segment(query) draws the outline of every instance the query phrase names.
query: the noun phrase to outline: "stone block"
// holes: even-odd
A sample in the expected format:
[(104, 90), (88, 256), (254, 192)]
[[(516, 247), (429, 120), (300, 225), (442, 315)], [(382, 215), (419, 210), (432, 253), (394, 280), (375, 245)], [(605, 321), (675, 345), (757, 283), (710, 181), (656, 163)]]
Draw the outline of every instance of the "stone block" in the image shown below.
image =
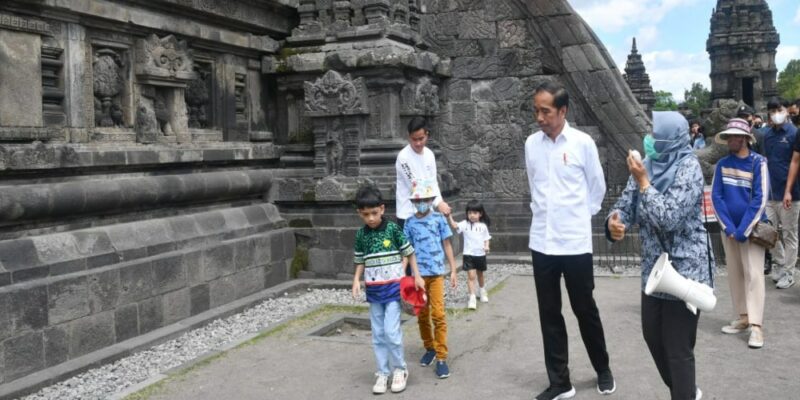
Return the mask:
[(236, 299), (241, 298), (257, 292), (264, 289), (264, 268), (255, 267), (240, 272), (234, 275), (234, 282), (236, 289)]
[(498, 79), (486, 81), (476, 81), (472, 83), (471, 92), (471, 97), (476, 101), (483, 101), (487, 102), (500, 101), (515, 100), (520, 97), (522, 85), (520, 78), (510, 77), (504, 77)]
[(99, 314), (91, 315), (69, 323), (70, 330), (69, 337), (70, 358), (75, 358), (114, 344), (115, 339), (114, 312), (105, 312)]
[(65, 326), (57, 326), (44, 330), (44, 346), (45, 368), (60, 364), (68, 360), (69, 356), (69, 332)]
[(86, 277), (77, 277), (79, 278), (68, 279), (57, 281), (48, 285), (49, 300), (48, 307), (48, 321), (50, 325), (54, 325), (69, 321), (89, 315), (90, 311), (88, 293), (87, 281)]
[(140, 334), (144, 334), (163, 326), (163, 305), (161, 296), (157, 296), (142, 301), (138, 303), (138, 308), (139, 326)]
[(226, 304), (236, 299), (236, 289), (233, 277), (228, 276), (216, 280), (209, 283), (209, 293), (210, 307), (213, 308)]
[(203, 250), (204, 279), (208, 281), (216, 279), (234, 272), (234, 261), (233, 257), (234, 253), (232, 244), (220, 244)]
[(120, 286), (120, 291), (119, 304), (126, 304), (138, 301), (151, 296), (155, 286), (151, 262), (147, 261), (127, 265), (120, 268), (119, 272)]
[(461, 101), (464, 102), (472, 100), (471, 95), (472, 88), (472, 84), (470, 80), (451, 80), (447, 85), (447, 93), (449, 101), (457, 102)]
[(448, 121), (453, 124), (473, 124), (476, 120), (476, 107), (474, 102), (452, 102), (448, 105), (449, 109), (448, 113), (449, 117)]
[(42, 41), (40, 35), (24, 32), (19, 32), (3, 29), (0, 33), (0, 59), (3, 63), (3, 68), (0, 68), (0, 120), (3, 126), (38, 127), (43, 125), (41, 58), (41, 47)]
[(265, 281), (264, 287), (267, 288), (286, 282), (289, 278), (289, 261), (278, 261), (264, 267), (264, 271)]
[(129, 304), (118, 308), (114, 311), (115, 331), (116, 343), (135, 337), (139, 335), (138, 304)]
[(91, 313), (97, 313), (112, 309), (117, 306), (120, 295), (121, 288), (120, 277), (120, 272), (117, 268), (112, 270), (95, 273), (87, 277), (88, 295), (88, 302)]
[(266, 211), (262, 208), (257, 206), (253, 206), (249, 207), (246, 207), (242, 209), (250, 225), (257, 226), (266, 223), (268, 220)]
[(0, 263), (7, 271), (16, 271), (36, 266), (41, 264), (36, 247), (31, 239), (26, 238), (24, 239), (18, 239), (14, 240), (0, 241)]
[(11, 381), (27, 375), (38, 370), (43, 369), (45, 364), (44, 349), (44, 340), (42, 331), (30, 332), (4, 341), (2, 345), (5, 371), (4, 377), (6, 381)]
[(272, 235), (268, 234), (261, 234), (252, 238), (253, 247), (254, 255), (254, 264), (261, 266), (267, 264), (272, 260)]
[(522, 10), (516, 5), (524, 2), (519, 2), (515, 0), (492, 0), (490, 6), (486, 7), (484, 17), (488, 21), (497, 21), (513, 19), (519, 19), (526, 16), (525, 10)]
[(17, 283), (45, 278), (49, 276), (49, 267), (45, 266), (41, 266), (37, 267), (33, 267), (14, 271), (11, 272), (12, 276), (12, 282)]
[(58, 201), (54, 201), (52, 211), (53, 215), (67, 215), (76, 214), (80, 212), (85, 211), (86, 195), (85, 189), (79, 185), (69, 184), (58, 184), (54, 186), (54, 197), (59, 199)]
[(190, 287), (190, 314), (193, 315), (209, 310), (210, 306), (210, 293), (208, 284), (201, 284), (201, 285)]
[(10, 307), (12, 303), (11, 298), (14, 294), (10, 292), (3, 293), (0, 293), (0, 342), (13, 335), (15, 322), (14, 320), (14, 316)]
[(186, 268), (187, 280), (188, 285), (191, 286), (205, 282), (204, 276), (203, 253), (200, 249), (197, 251), (192, 251), (184, 253), (183, 256), (184, 264)]
[(186, 268), (182, 254), (179, 254), (153, 260), (152, 265), (153, 270), (155, 294), (170, 292), (187, 286), (188, 282)]
[(497, 24), (499, 47), (503, 48), (527, 48), (539, 46), (537, 45), (529, 34), (525, 20), (506, 20), (504, 21), (498, 21)]
[(224, 230), (225, 226), (225, 220), (222, 214), (219, 212), (213, 211), (215, 212), (210, 212), (198, 214), (194, 216), (196, 222), (200, 233), (206, 234), (218, 232)]
[(471, 12), (467, 12), (462, 14), (460, 23), (458, 25), (458, 36), (462, 39), (495, 39), (497, 36), (497, 31), (495, 22), (491, 21), (486, 21), (483, 16), (484, 12), (473, 11)]
[(593, 67), (586, 55), (582, 46), (577, 45), (562, 48), (562, 55), (565, 67), (568, 72), (585, 71), (592, 71)]
[(79, 259), (66, 261), (50, 264), (49, 269), (49, 275), (52, 276), (64, 275), (80, 271), (87, 269), (87, 261), (84, 257)]
[(284, 242), (286, 237), (280, 233), (269, 233), (271, 256), (271, 261), (284, 260), (293, 257), (294, 253), (294, 248), (288, 253)]
[(172, 232), (172, 235), (175, 241), (181, 241), (193, 238), (199, 235), (198, 228), (195, 219), (189, 216), (178, 216), (180, 217), (169, 218), (167, 221)]
[(189, 317), (191, 314), (191, 303), (190, 288), (185, 288), (183, 289), (167, 293), (162, 296), (163, 324), (165, 326)]
[(333, 275), (337, 272), (333, 260), (333, 251), (325, 249), (312, 248), (308, 250), (309, 256), (309, 261), (308, 270), (320, 274), (329, 275)]
[(48, 303), (47, 286), (43, 285), (29, 288), (21, 289), (11, 296), (9, 311), (11, 313), (15, 328), (17, 332), (27, 329), (39, 329), (48, 325)]
[(348, 249), (352, 250), (354, 248), (355, 240), (356, 229), (344, 229), (339, 232), (340, 246), (341, 249)]
[(221, 211), (226, 222), (226, 228), (232, 230), (244, 229), (249, 226), (249, 222), (245, 214), (241, 210), (237, 208), (238, 209), (228, 209)]
[(354, 255), (352, 250), (340, 250), (334, 251), (333, 264), (333, 271), (335, 273), (332, 277), (339, 273), (344, 272), (348, 273), (354, 271), (354, 267), (353, 260)]
[(250, 268), (256, 265), (255, 254), (256, 256), (256, 250), (254, 245), (257, 241), (252, 238), (246, 238), (246, 239), (235, 242), (233, 246), (234, 250), (234, 262), (235, 270), (238, 271)]

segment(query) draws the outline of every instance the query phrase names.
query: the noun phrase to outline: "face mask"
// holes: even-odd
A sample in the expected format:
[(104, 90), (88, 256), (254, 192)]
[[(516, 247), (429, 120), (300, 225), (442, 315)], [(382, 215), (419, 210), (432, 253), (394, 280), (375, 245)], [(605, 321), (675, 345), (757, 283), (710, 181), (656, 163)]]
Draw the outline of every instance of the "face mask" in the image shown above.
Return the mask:
[(775, 113), (770, 116), (772, 122), (776, 125), (781, 125), (785, 123), (786, 121), (787, 113), (785, 112), (777, 112), (779, 113)]
[(421, 214), (427, 214), (430, 209), (431, 205), (430, 203), (424, 202), (417, 202), (413, 204), (417, 212)]
[(655, 140), (652, 135), (646, 135), (643, 140), (643, 146), (645, 153), (646, 157), (652, 160), (656, 160), (660, 157), (659, 153), (655, 149)]

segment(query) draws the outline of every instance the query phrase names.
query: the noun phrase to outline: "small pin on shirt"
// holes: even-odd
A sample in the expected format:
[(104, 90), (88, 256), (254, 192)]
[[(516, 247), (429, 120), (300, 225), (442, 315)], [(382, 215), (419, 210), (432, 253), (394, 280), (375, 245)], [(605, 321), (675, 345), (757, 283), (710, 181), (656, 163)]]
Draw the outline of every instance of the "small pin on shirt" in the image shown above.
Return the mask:
[(563, 161), (564, 165), (567, 165), (568, 162), (567, 157), (567, 153), (563, 153)]

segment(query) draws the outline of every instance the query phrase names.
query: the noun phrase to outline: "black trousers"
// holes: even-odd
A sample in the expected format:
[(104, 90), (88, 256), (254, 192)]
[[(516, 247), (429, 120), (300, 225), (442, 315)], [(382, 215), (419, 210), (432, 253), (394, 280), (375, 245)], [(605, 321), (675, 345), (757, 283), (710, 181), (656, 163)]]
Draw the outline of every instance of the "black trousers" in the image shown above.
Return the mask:
[(688, 310), (685, 302), (659, 299), (642, 293), (641, 308), (642, 327), (643, 335), (661, 377), (670, 390), (672, 400), (694, 400), (696, 393), (694, 347), (695, 347), (699, 313), (695, 315)]
[(565, 322), (561, 311), (562, 301), (560, 280), (563, 274), (572, 310), (578, 320), (581, 336), (594, 369), (598, 374), (609, 369), (609, 358), (606, 348), (604, 333), (597, 306), (592, 294), (594, 285), (592, 254), (561, 256), (554, 256), (532, 251), (533, 270), (538, 302), (546, 368), (551, 386), (569, 388), (571, 385), (568, 366), (568, 340)]

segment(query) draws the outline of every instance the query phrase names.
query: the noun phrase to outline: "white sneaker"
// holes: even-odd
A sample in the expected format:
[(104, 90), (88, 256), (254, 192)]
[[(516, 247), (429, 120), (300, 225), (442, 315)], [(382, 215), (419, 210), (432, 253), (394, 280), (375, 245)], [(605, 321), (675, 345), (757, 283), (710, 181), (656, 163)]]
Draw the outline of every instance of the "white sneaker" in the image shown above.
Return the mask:
[(383, 394), (387, 391), (388, 377), (388, 376), (380, 374), (376, 374), (377, 378), (375, 384), (372, 389), (373, 393), (376, 394)]
[(762, 348), (764, 344), (763, 333), (761, 328), (757, 327), (752, 327), (750, 335), (748, 342), (748, 346), (753, 349), (758, 349)]
[(785, 273), (778, 281), (776, 284), (776, 288), (779, 289), (786, 289), (792, 287), (795, 283), (794, 278), (793, 280), (793, 275), (789, 273)]
[(742, 319), (738, 319), (733, 321), (728, 325), (722, 327), (721, 330), (723, 333), (730, 334), (736, 334), (748, 330), (750, 326), (747, 320)]
[(485, 288), (481, 288), (480, 291), (480, 301), (483, 303), (488, 303), (489, 301), (488, 297), (488, 293), (486, 289)]
[(782, 278), (784, 274), (784, 269), (775, 267), (771, 273), (770, 276), (773, 282), (773, 283), (777, 283)]
[(475, 295), (473, 294), (472, 293), (469, 297), (468, 304), (468, 309), (470, 309), (475, 310), (477, 307), (477, 300)]
[(695, 400), (701, 400), (702, 398), (702, 391), (701, 391), (698, 386), (696, 389), (696, 395)]
[(397, 393), (401, 392), (405, 390), (408, 377), (408, 369), (398, 369), (400, 368), (394, 370), (391, 386), (391, 390), (393, 393)]

